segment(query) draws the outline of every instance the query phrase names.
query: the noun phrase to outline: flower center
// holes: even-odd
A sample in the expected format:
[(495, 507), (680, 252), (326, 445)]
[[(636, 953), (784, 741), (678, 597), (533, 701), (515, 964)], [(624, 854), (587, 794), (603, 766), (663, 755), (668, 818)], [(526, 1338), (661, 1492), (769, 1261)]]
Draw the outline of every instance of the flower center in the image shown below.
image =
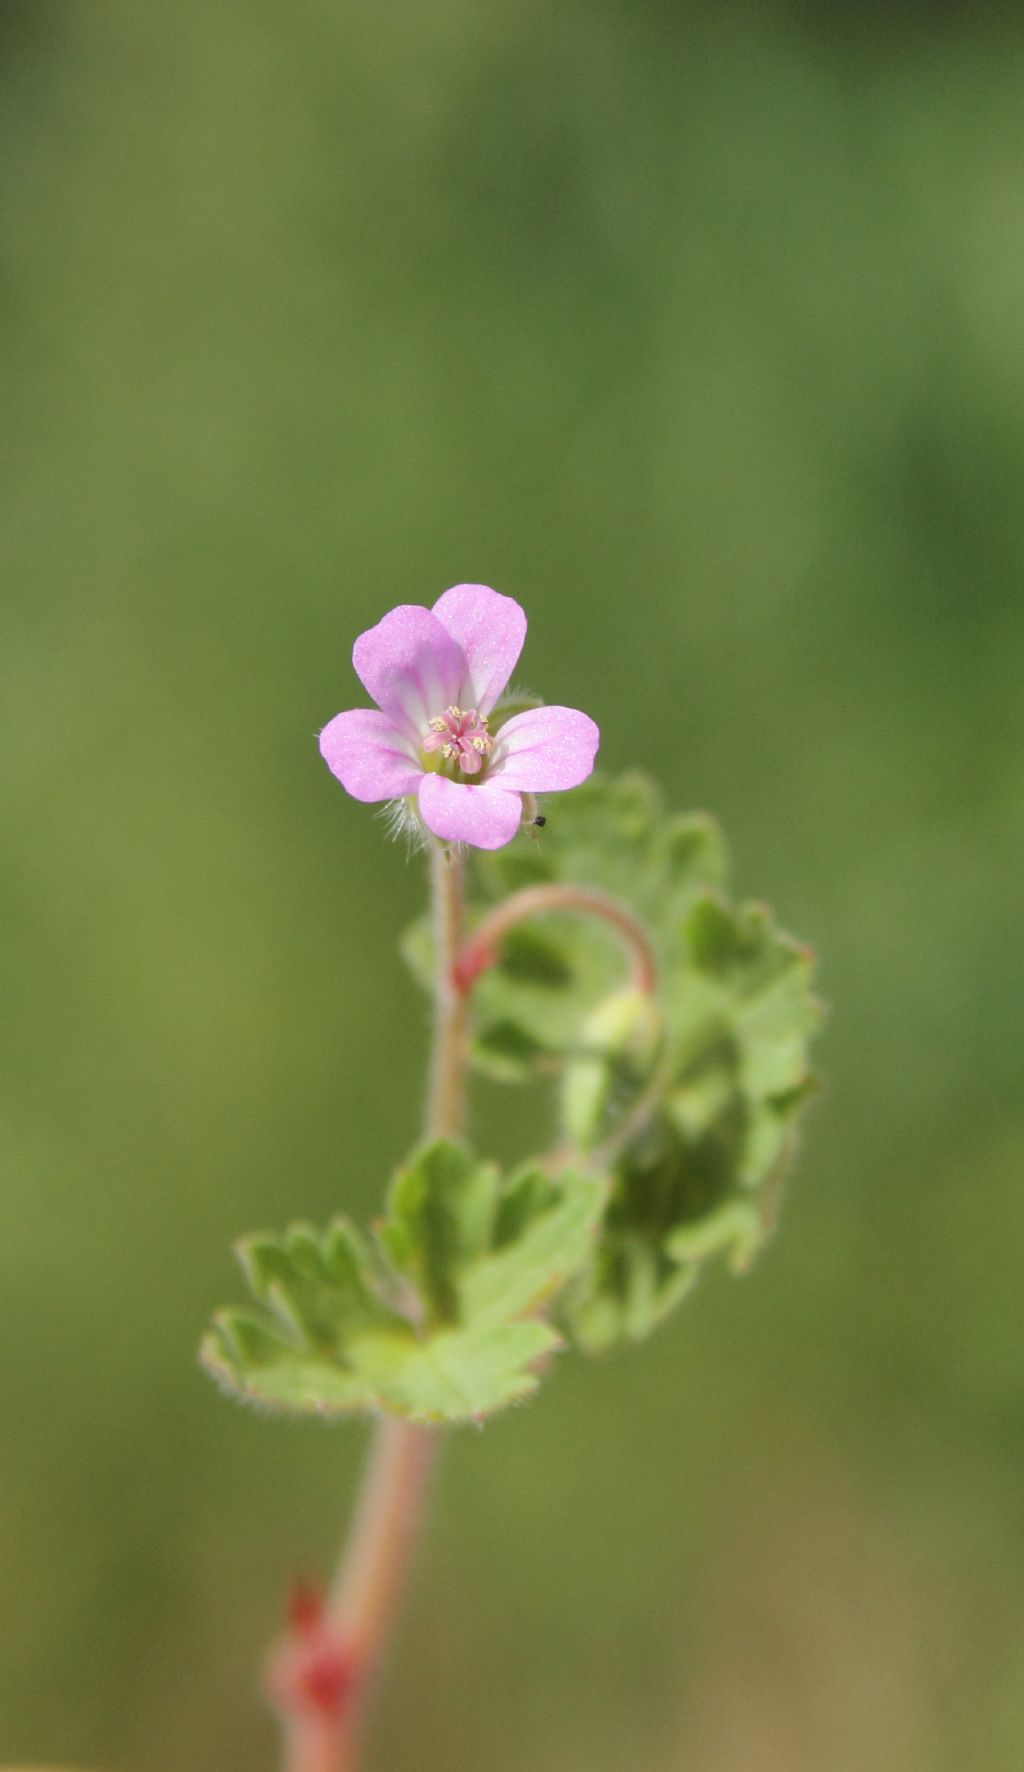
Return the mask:
[(456, 767), (462, 775), (478, 775), (494, 747), (494, 741), (488, 730), (488, 720), (475, 709), (464, 711), (453, 704), (428, 722), (428, 731), (422, 742), (422, 750), (427, 753), (439, 753), (442, 760)]

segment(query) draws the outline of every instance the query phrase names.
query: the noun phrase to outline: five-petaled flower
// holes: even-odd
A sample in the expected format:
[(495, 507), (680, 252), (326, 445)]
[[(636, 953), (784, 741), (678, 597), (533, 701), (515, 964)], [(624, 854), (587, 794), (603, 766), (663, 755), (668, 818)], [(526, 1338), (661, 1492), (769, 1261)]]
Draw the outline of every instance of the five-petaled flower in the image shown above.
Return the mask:
[(589, 776), (599, 741), (598, 727), (583, 712), (559, 706), (536, 706), (491, 727), (491, 716), (517, 662), (526, 633), (526, 615), (513, 599), (482, 585), (460, 584), (445, 592), (431, 608), (401, 604), (354, 642), (354, 669), (378, 708), (344, 711), (329, 722), (320, 735), (320, 753), (350, 795), (363, 802), (415, 800), (422, 825), (440, 839), (494, 850), (511, 842), (523, 817), (522, 796), (572, 788)]

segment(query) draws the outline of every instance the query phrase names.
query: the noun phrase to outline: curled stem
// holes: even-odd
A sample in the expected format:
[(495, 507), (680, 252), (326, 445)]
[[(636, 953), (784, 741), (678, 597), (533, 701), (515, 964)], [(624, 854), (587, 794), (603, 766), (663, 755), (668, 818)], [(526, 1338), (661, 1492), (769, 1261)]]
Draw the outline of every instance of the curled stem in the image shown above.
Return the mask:
[(471, 938), (458, 953), (454, 965), (454, 982), (458, 991), (467, 995), (477, 979), (497, 961), (502, 940), (513, 927), (533, 916), (547, 912), (564, 910), (601, 919), (614, 928), (628, 948), (631, 962), (631, 981), (637, 990), (653, 996), (657, 982), (657, 964), (651, 944), (643, 927), (619, 901), (594, 889), (554, 883), (526, 887), (508, 897), (487, 913), (476, 927)]

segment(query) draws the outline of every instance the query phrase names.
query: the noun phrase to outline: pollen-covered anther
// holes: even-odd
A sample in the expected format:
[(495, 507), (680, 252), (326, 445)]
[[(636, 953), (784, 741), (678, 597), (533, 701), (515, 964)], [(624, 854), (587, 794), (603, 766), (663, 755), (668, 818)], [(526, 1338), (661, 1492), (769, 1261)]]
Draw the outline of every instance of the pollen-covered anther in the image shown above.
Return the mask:
[(486, 758), (494, 748), (494, 741), (489, 733), (487, 717), (474, 708), (464, 711), (454, 704), (427, 722), (427, 730), (422, 746), (424, 752), (429, 753), (439, 750), (444, 761), (457, 764), (459, 771), (467, 775), (479, 774)]

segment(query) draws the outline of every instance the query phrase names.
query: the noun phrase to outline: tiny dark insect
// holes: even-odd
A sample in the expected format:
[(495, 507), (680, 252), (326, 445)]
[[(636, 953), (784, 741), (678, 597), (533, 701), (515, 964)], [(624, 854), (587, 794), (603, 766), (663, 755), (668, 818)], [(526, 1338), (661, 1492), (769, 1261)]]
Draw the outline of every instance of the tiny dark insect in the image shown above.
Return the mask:
[(534, 828), (543, 828), (546, 824), (547, 820), (545, 815), (541, 815), (534, 818), (533, 823)]

